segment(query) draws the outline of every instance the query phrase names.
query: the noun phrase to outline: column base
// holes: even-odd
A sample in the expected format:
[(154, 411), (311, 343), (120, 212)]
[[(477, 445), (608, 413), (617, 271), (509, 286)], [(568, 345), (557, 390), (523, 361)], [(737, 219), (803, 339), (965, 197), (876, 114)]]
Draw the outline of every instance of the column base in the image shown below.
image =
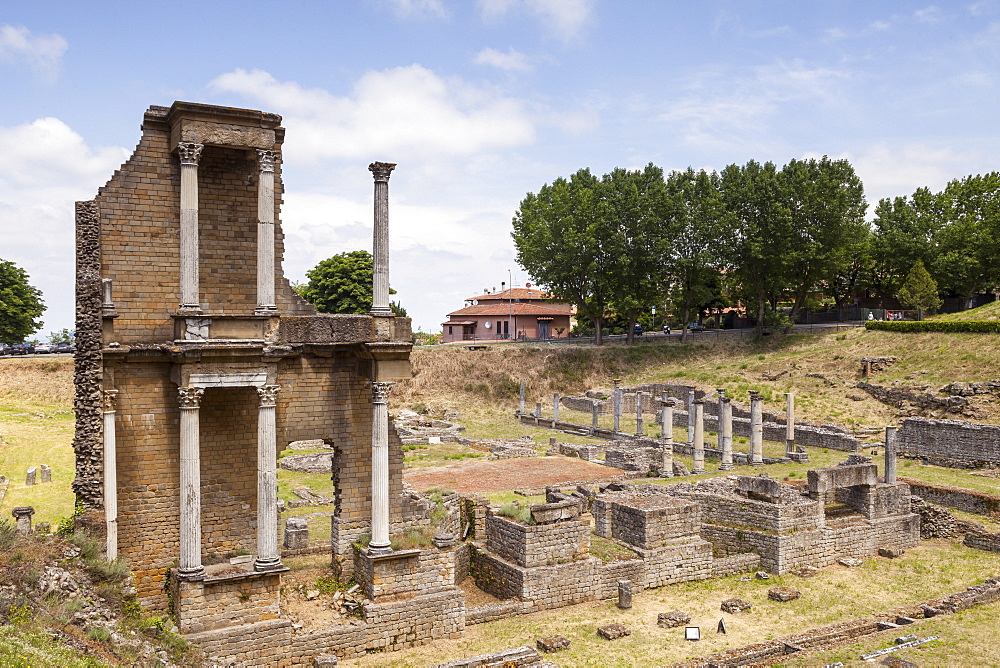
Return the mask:
[(204, 313), (202, 309), (200, 304), (180, 304), (178, 308), (178, 315), (201, 315)]
[(694, 468), (691, 470), (691, 474), (693, 475), (706, 473), (706, 470), (703, 468), (697, 469), (699, 468)]
[(278, 557), (272, 560), (264, 560), (257, 558), (254, 562), (253, 566), (255, 572), (267, 572), (279, 570), (283, 570), (285, 568)]
[(254, 311), (254, 315), (259, 316), (274, 316), (278, 314), (276, 306), (257, 306)]
[(749, 465), (752, 466), (764, 466), (764, 462), (762, 461), (757, 462), (751, 461)]
[(735, 466), (731, 463), (723, 463), (719, 465), (718, 470), (728, 471), (729, 470), (734, 470)]
[(201, 566), (193, 568), (183, 569), (178, 568), (175, 572), (176, 578), (181, 581), (197, 581), (204, 580), (206, 576), (205, 569)]
[(370, 544), (367, 550), (368, 555), (372, 557), (378, 557), (388, 555), (393, 552), (391, 545), (378, 546), (373, 544)]
[(369, 315), (376, 317), (393, 317), (394, 315), (393, 311), (388, 307), (376, 307), (370, 311)]

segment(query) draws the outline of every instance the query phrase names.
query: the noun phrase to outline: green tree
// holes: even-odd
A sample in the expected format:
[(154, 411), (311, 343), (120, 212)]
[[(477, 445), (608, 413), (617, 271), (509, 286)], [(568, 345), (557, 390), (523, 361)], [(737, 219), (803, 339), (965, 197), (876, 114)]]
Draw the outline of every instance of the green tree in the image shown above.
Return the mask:
[(576, 305), (579, 317), (594, 322), (596, 344), (603, 343), (602, 325), (612, 302), (616, 263), (614, 249), (605, 243), (611, 236), (607, 226), (608, 216), (601, 215), (599, 181), (588, 169), (581, 169), (568, 179), (559, 178), (541, 188), (537, 194), (528, 193), (521, 203), (513, 219), (512, 237), (515, 245), (517, 262), (556, 298)]
[(928, 267), (935, 267), (938, 251), (936, 239), (942, 224), (940, 197), (926, 188), (920, 188), (911, 196), (881, 199), (876, 207), (871, 242), (871, 267), (865, 285), (883, 299), (890, 298), (897, 293), (908, 272), (918, 260)]
[(993, 172), (951, 181), (939, 196), (942, 224), (935, 236), (938, 253), (932, 268), (941, 289), (968, 300), (978, 291), (995, 286), (1000, 280), (1000, 221), (1000, 173)]
[(10, 261), (0, 260), (0, 341), (12, 343), (20, 342), (40, 328), (42, 323), (39, 319), (46, 307), (41, 297), (41, 291), (29, 284), (29, 275)]
[(935, 310), (941, 306), (942, 302), (938, 295), (938, 285), (924, 266), (923, 262), (918, 260), (910, 270), (898, 292), (897, 297), (904, 308), (918, 310)]
[[(364, 250), (341, 253), (322, 261), (306, 273), (309, 282), (295, 290), (305, 299), (315, 305), (320, 313), (366, 314), (371, 311), (373, 300), (373, 259), (371, 254)], [(390, 302), (390, 307), (397, 316), (406, 316), (406, 311), (397, 302)], [(397, 292), (390, 288), (390, 295)]]
[(75, 339), (75, 333), (67, 328), (63, 328), (62, 330), (50, 332), (49, 337), (49, 341), (54, 344), (63, 343), (73, 343)]

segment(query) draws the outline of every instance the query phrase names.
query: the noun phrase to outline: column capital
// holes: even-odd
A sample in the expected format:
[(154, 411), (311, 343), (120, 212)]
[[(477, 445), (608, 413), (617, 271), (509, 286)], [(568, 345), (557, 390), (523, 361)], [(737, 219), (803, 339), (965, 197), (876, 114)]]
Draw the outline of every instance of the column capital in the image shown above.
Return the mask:
[(258, 149), (257, 151), (259, 171), (264, 172), (274, 172), (275, 166), (277, 159), (277, 152), (270, 150), (262, 150)]
[(277, 396), (280, 386), (278, 385), (266, 385), (256, 388), (260, 400), (259, 407), (263, 408), (276, 406)]
[(102, 390), (102, 397), (103, 411), (107, 413), (110, 412), (115, 412), (116, 408), (116, 399), (118, 392), (117, 390)]
[(178, 145), (178, 157), (182, 165), (198, 165), (204, 145), (202, 144), (186, 142), (180, 142)]
[(396, 163), (374, 162), (369, 165), (368, 169), (373, 173), (374, 179), (377, 182), (381, 181), (386, 183), (389, 179), (391, 173), (396, 166)]
[(386, 404), (388, 399), (389, 393), (396, 382), (372, 382), (372, 396), (374, 404)]
[(200, 402), (204, 392), (204, 388), (192, 387), (178, 387), (179, 398), (179, 406), (183, 409), (196, 409), (200, 407)]

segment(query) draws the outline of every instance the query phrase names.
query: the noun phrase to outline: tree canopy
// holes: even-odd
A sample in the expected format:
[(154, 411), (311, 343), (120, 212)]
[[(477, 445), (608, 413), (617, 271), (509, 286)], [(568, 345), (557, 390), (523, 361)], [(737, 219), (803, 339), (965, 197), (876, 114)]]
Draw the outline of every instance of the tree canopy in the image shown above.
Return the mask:
[(38, 330), (42, 325), (40, 318), (45, 309), (41, 291), (29, 284), (29, 275), (10, 261), (0, 260), (0, 341), (17, 344)]
[[(357, 250), (338, 254), (319, 263), (312, 269), (306, 272), (308, 282), (300, 288), (299, 294), (310, 303), (314, 304), (320, 313), (366, 314), (371, 311), (373, 300), (373, 256), (365, 250)], [(406, 311), (398, 303), (390, 302), (390, 307), (397, 316), (406, 316)], [(397, 293), (390, 288), (390, 294)]]

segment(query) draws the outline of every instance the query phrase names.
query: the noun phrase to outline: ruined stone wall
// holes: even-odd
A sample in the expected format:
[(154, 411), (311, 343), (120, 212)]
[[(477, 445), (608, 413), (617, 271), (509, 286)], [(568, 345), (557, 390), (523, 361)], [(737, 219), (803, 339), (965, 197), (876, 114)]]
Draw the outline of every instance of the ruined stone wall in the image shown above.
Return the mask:
[(279, 604), (280, 575), (274, 573), (261, 574), (250, 574), (241, 578), (208, 579), (204, 581), (186, 582), (174, 582), (176, 600), (183, 603), (175, 608), (181, 633), (198, 633), (230, 626), (250, 624), (277, 619), (280, 613)]
[(726, 557), (714, 557), (712, 564), (712, 577), (721, 577), (744, 572), (755, 571), (760, 568), (760, 555), (753, 553), (744, 553), (740, 554), (736, 554)]
[(389, 558), (372, 558), (360, 551), (355, 551), (355, 577), (362, 586), (366, 596), (373, 600), (396, 597), (411, 597), (414, 593), (427, 594), (435, 593), (453, 588), (455, 581), (455, 548), (440, 550), (436, 548), (402, 551)]
[(911, 493), (921, 497), (928, 502), (949, 507), (976, 514), (992, 517), (1000, 517), (1000, 496), (980, 492), (933, 485), (910, 478), (899, 478), (910, 486)]
[(680, 537), (697, 535), (701, 522), (701, 510), (698, 503), (674, 499), (663, 499), (659, 497), (646, 497), (613, 504), (611, 512), (611, 536), (635, 546), (647, 549), (652, 549), (664, 546), (668, 540)]
[(542, 525), (525, 525), (497, 516), (489, 516), (486, 520), (487, 549), (500, 557), (525, 567), (533, 567), (567, 562), (586, 558), (589, 551), (589, 540), (590, 532), (589, 521), (585, 519), (563, 521)]
[(799, 503), (777, 504), (745, 498), (729, 497), (712, 494), (693, 494), (689, 497), (695, 499), (701, 504), (703, 521), (742, 526), (769, 531), (811, 530), (823, 526), (823, 510), (821, 504), (804, 499)]
[(671, 539), (666, 546), (651, 550), (637, 549), (643, 559), (645, 565), (646, 579), (644, 586), (651, 588), (682, 582), (705, 579), (711, 576), (713, 556), (712, 544), (698, 536)]
[(932, 464), (956, 468), (1000, 468), (1000, 426), (974, 423), (956, 420), (937, 420), (922, 418), (907, 418), (898, 433), (897, 452), (899, 456), (925, 459)]
[(966, 546), (985, 551), (1000, 552), (1000, 533), (976, 532), (970, 531), (966, 533), (963, 543)]

